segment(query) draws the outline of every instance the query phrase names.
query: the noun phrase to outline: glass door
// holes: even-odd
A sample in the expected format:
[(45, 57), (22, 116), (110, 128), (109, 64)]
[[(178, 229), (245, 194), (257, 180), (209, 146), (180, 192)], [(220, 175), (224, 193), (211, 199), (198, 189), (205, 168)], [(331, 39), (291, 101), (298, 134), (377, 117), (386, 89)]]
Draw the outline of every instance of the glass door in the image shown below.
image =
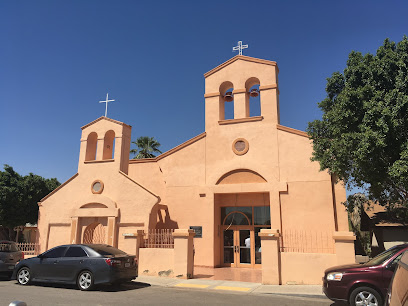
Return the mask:
[(253, 232), (250, 228), (245, 228), (234, 226), (223, 230), (223, 265), (233, 267), (250, 267), (254, 264), (253, 260), (253, 243), (254, 239)]
[(252, 261), (251, 260), (251, 244), (252, 246), (251, 230), (249, 229), (237, 229), (236, 232), (238, 240), (238, 244), (236, 250), (238, 254), (237, 255), (237, 266), (247, 266), (247, 267), (251, 266)]
[(227, 229), (223, 231), (223, 262), (225, 266), (235, 266), (235, 249), (236, 249), (234, 241), (235, 241), (234, 236), (234, 232), (236, 232), (232, 229)]

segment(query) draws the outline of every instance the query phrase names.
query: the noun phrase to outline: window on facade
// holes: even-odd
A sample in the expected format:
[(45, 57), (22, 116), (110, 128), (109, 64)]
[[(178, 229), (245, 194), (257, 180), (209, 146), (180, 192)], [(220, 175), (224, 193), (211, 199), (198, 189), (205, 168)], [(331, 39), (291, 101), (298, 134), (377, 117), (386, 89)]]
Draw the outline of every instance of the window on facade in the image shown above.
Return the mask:
[(234, 213), (229, 214), (224, 221), (224, 225), (250, 225), (250, 220), (242, 213), (238, 212), (234, 212)]
[(222, 207), (221, 210), (221, 223), (225, 225), (251, 225), (252, 223), (252, 207)]
[(254, 224), (257, 225), (269, 225), (271, 224), (270, 215), (270, 206), (257, 206), (259, 207), (254, 207)]
[(57, 247), (48, 251), (43, 254), (43, 257), (48, 258), (55, 258), (62, 257), (67, 247)]
[(64, 258), (65, 257), (87, 257), (87, 255), (85, 251), (80, 247), (70, 247), (65, 254)]

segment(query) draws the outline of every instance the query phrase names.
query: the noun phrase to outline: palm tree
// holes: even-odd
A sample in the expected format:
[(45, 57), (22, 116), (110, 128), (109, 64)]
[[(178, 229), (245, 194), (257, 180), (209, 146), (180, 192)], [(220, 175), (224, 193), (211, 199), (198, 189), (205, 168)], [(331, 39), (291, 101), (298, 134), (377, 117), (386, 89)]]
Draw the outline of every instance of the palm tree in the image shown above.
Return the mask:
[(137, 140), (132, 142), (134, 144), (138, 147), (135, 149), (130, 150), (130, 154), (131, 153), (136, 155), (132, 158), (135, 159), (153, 158), (157, 155), (152, 154), (154, 153), (163, 153), (157, 148), (160, 147), (160, 143), (152, 137), (144, 136), (140, 136), (142, 137), (137, 138)]

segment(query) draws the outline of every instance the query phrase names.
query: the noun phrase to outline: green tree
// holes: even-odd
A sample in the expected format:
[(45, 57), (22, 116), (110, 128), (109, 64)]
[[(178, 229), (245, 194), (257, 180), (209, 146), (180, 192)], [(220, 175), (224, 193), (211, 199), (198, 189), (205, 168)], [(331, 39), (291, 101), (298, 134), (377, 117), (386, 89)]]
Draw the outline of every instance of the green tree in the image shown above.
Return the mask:
[(153, 153), (163, 153), (159, 150), (160, 144), (160, 143), (152, 137), (144, 136), (137, 138), (137, 140), (132, 142), (138, 148), (130, 150), (130, 153), (136, 155), (132, 158), (135, 159), (154, 158), (156, 155)]
[(347, 65), (343, 73), (335, 72), (327, 81), (326, 89), (327, 97), (318, 104), (323, 113), (322, 119), (310, 122), (307, 131), (313, 142), (313, 155), (312, 160), (319, 162), (321, 170), (327, 170), (334, 174), (350, 188), (355, 186), (365, 189), (369, 200), (375, 201), (384, 206), (403, 222), (407, 222), (408, 192), (408, 41), (406, 35), (398, 44), (386, 39), (378, 49), (375, 55), (369, 53), (364, 55), (354, 51), (349, 54)]
[(7, 231), (6, 235), (9, 239), (13, 239), (14, 233), (14, 227), (23, 226), (27, 223), (36, 223), (38, 218), (38, 207), (37, 203), (45, 196), (61, 184), (57, 180), (56, 178), (46, 179), (40, 176), (31, 173), (26, 176), (22, 176), (15, 171), (10, 165), (4, 165), (4, 171), (0, 171), (0, 225)]

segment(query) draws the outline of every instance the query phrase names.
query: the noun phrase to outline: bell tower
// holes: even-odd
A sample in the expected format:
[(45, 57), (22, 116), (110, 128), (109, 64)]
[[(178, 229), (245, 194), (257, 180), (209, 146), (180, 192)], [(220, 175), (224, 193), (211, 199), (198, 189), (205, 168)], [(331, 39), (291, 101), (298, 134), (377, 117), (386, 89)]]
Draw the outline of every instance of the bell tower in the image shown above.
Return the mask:
[[(236, 124), (244, 122), (259, 121), (266, 124), (279, 124), (279, 110), (278, 67), (276, 62), (249, 57), (241, 55), (237, 55), (203, 75), (205, 78), (205, 124), (207, 132), (227, 124)], [(260, 116), (250, 116), (251, 104), (251, 100), (259, 95), (260, 101)], [(233, 103), (233, 118), (225, 118), (225, 109), (226, 103)]]
[(131, 134), (131, 126), (125, 124), (121, 122), (105, 117), (101, 117), (82, 127), (82, 131), (80, 153), (78, 168), (78, 172), (86, 168), (95, 168), (103, 165), (111, 170), (116, 169), (128, 174), (129, 157)]

